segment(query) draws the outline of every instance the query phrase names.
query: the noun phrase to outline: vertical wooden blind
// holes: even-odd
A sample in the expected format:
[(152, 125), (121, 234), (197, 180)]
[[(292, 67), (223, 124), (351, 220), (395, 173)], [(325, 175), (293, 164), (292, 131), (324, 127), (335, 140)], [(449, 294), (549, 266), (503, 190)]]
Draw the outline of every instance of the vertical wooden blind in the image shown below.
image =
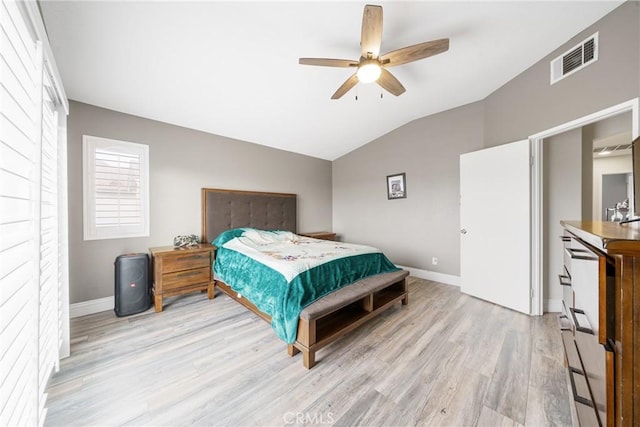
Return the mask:
[(37, 34), (43, 34), (33, 22), (34, 14), (27, 3), (3, 0), (0, 6), (0, 357), (0, 377), (2, 394), (0, 398), (0, 425), (42, 425), (46, 414), (46, 384), (58, 360), (61, 341), (61, 291), (64, 278), (60, 275), (66, 271), (66, 247), (61, 251), (61, 205), (67, 202), (60, 199), (59, 180), (66, 172), (66, 167), (60, 168), (59, 150), (67, 144), (60, 138), (58, 124), (61, 101), (46, 65), (45, 50)]

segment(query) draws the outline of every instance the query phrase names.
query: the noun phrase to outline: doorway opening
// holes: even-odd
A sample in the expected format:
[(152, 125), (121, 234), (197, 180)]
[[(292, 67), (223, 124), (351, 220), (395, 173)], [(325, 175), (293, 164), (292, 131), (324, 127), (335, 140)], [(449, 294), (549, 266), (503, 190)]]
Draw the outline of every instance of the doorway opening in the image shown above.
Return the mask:
[[(556, 296), (553, 291), (554, 264), (562, 259), (561, 254), (556, 254), (557, 239), (560, 219), (594, 220), (598, 217), (602, 218), (602, 177), (597, 183), (595, 179), (594, 149), (599, 148), (593, 134), (595, 124), (625, 114), (631, 117), (629, 143), (640, 134), (640, 98), (631, 100), (539, 133), (529, 137), (532, 153), (532, 229), (531, 274), (533, 295), (531, 313), (540, 315), (546, 311), (559, 311), (561, 296)], [(578, 147), (578, 158), (572, 157), (574, 162), (579, 162), (580, 178), (572, 176), (573, 190), (581, 196), (578, 206), (576, 199), (571, 203), (569, 210), (548, 208), (564, 203), (561, 192), (551, 189), (548, 179), (550, 175), (549, 167), (562, 167), (554, 164), (552, 158), (547, 154), (555, 149), (567, 149), (558, 145), (549, 145), (565, 138), (574, 138), (579, 134), (579, 142), (575, 142), (574, 146)], [(558, 201), (554, 206), (551, 197)], [(600, 200), (600, 205), (596, 205), (596, 200)]]

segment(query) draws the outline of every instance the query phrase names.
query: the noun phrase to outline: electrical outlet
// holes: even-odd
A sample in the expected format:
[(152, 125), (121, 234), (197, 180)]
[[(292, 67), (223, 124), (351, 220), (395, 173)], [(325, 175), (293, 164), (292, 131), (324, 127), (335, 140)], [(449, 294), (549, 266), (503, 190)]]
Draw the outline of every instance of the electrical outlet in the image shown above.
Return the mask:
[(432, 257), (432, 263), (433, 265), (437, 265), (438, 263), (438, 258), (436, 257)]

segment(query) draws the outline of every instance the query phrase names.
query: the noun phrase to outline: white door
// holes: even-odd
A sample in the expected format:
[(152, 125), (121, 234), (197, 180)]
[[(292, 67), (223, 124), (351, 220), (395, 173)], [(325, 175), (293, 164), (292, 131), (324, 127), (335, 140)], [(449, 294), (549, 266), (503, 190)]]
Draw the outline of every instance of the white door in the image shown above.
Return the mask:
[(460, 214), (461, 228), (461, 292), (525, 313), (530, 314), (530, 246), (530, 202), (530, 143), (526, 140), (460, 155), (460, 178), (461, 200)]

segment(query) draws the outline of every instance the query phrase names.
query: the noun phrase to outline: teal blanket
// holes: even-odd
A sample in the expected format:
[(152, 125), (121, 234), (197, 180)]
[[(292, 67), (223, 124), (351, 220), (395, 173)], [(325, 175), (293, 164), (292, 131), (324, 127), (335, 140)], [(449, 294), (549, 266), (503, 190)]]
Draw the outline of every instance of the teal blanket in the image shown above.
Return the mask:
[[(368, 276), (399, 270), (386, 256), (374, 248), (306, 238), (285, 232), (260, 232), (247, 237), (243, 228), (241, 232), (234, 230), (234, 237), (220, 235), (213, 243), (218, 247), (214, 264), (214, 274), (235, 291), (251, 302), (261, 311), (269, 315), (272, 320), (272, 326), (278, 337), (288, 343), (293, 343), (296, 339), (299, 315), (303, 308), (331, 292)], [(279, 265), (284, 265), (282, 271), (278, 271)], [(273, 233), (274, 241), (269, 240), (273, 237), (269, 233)]]

